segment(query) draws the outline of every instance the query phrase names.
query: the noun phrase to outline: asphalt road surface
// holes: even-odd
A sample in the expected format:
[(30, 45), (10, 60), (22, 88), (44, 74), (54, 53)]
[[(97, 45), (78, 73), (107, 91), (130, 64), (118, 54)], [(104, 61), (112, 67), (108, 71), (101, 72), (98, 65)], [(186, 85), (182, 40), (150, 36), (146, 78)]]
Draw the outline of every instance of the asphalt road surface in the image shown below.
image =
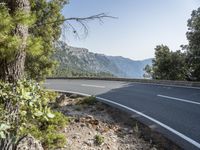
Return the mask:
[(83, 80), (53, 79), (49, 79), (45, 81), (45, 86), (49, 89), (65, 91), (68, 91), (97, 96), (101, 100), (128, 110), (134, 114), (138, 114), (138, 119), (142, 120), (147, 123), (153, 124), (155, 129), (164, 134), (169, 138), (177, 143), (185, 149), (192, 150), (200, 149), (200, 88), (193, 88), (181, 86), (170, 86), (153, 84), (149, 84), (130, 82), (115, 81), (93, 80)]

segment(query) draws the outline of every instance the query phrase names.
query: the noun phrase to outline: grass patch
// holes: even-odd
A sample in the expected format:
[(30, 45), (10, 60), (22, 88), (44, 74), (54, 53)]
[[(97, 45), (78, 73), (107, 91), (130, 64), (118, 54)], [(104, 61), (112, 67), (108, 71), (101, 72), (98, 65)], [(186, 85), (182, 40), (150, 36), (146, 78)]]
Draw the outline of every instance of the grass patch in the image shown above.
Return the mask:
[(98, 145), (100, 145), (104, 143), (104, 137), (100, 135), (96, 134), (98, 135), (95, 135), (94, 140), (95, 138), (95, 143)]
[(97, 100), (96, 102), (96, 97), (94, 96), (89, 96), (91, 97), (87, 97), (82, 100), (81, 100), (76, 104), (83, 105), (92, 105), (96, 104)]

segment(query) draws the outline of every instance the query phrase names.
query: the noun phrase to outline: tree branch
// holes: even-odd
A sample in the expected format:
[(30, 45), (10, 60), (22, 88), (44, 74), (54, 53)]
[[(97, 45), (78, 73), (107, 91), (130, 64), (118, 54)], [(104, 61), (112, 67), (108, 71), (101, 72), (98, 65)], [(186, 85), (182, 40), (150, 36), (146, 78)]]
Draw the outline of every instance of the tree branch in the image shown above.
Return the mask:
[(101, 14), (94, 15), (87, 17), (82, 17), (84, 18), (79, 17), (75, 17), (67, 18), (63, 19), (50, 22), (39, 24), (39, 26), (50, 24), (52, 24), (62, 22), (69, 21), (73, 21), (73, 20), (78, 22), (82, 24), (83, 22), (81, 21), (85, 21), (96, 20), (96, 19), (102, 22), (102, 19), (107, 18), (117, 19), (117, 17), (110, 16), (104, 13), (99, 13)]

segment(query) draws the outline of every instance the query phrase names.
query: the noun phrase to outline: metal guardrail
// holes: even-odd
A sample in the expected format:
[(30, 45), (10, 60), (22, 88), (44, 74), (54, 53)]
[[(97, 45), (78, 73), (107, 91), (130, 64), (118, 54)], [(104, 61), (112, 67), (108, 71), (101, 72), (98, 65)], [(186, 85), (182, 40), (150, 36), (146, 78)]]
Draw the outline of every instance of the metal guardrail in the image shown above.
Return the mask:
[(82, 80), (80, 79), (85, 80), (102, 80), (113, 81), (117, 81), (134, 82), (144, 83), (155, 84), (167, 85), (182, 86), (195, 87), (199, 87), (200, 89), (200, 82), (186, 81), (182, 81), (166, 80), (158, 80), (146, 79), (142, 79), (126, 78), (106, 78), (90, 77), (49, 77), (46, 79), (71, 79)]

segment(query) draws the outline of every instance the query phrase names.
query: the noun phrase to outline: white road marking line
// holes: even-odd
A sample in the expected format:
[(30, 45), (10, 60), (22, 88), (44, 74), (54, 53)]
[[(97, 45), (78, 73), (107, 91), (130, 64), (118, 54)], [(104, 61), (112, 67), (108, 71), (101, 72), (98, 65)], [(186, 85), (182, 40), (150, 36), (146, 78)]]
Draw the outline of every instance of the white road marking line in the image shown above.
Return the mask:
[(179, 98), (172, 97), (163, 95), (156, 95), (159, 97), (170, 99), (172, 99), (178, 101), (189, 103), (193, 104), (200, 105), (200, 103), (198, 102), (193, 101)]
[(195, 87), (190, 86), (176, 85), (162, 84), (163, 83), (158, 84), (160, 83), (145, 83), (133, 81), (134, 82), (127, 82), (130, 83), (135, 83), (145, 85), (151, 85), (160, 86), (169, 87), (182, 88), (191, 89), (195, 89), (200, 90), (200, 87), (197, 87), (193, 86)]
[[(112, 101), (104, 98), (98, 97), (96, 97), (97, 99), (113, 104), (121, 107), (131, 111), (138, 114), (139, 115), (144, 117), (159, 125), (164, 128), (175, 134), (185, 140), (198, 148), (200, 148), (200, 143), (199, 143), (185, 135), (179, 132), (163, 123), (145, 114), (134, 109), (130, 108), (126, 106)], [(55, 90), (53, 91), (64, 92), (76, 94), (79, 94), (85, 96), (91, 96), (91, 95), (83, 93), (82, 93), (71, 91)]]
[(105, 86), (92, 85), (86, 84), (81, 84), (81, 86), (90, 87), (103, 88), (105, 88)]

